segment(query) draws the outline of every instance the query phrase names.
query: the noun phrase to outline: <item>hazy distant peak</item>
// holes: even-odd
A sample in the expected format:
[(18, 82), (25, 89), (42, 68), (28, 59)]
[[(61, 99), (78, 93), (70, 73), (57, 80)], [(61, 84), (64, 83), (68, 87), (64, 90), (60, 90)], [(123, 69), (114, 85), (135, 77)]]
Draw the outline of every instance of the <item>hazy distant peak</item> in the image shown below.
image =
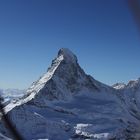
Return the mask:
[(127, 87), (131, 87), (129, 88), (133, 87), (138, 86), (140, 85), (140, 78), (139, 78), (135, 80), (130, 80), (127, 85)]
[(112, 87), (116, 89), (121, 89), (125, 88), (126, 84), (124, 83), (117, 83), (112, 86)]

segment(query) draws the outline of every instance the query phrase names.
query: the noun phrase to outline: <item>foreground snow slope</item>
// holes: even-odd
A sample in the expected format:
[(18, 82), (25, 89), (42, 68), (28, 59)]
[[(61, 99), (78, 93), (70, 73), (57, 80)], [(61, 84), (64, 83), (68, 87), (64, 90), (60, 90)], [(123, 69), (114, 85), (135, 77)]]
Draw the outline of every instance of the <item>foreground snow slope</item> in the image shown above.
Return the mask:
[[(5, 109), (10, 118), (19, 132), (21, 133), (25, 140), (38, 139), (61, 140), (75, 139), (79, 140), (88, 139), (97, 139), (101, 140), (108, 139), (127, 139), (136, 137), (133, 132), (138, 128), (139, 123), (139, 119), (131, 113), (129, 109), (125, 103), (124, 99), (120, 93), (121, 91), (115, 89), (99, 82), (94, 79), (90, 76), (85, 74), (85, 73), (81, 68), (78, 63), (77, 58), (70, 50), (62, 48), (58, 53), (58, 55), (55, 60), (53, 60), (51, 66), (46, 73), (40, 79), (33, 83), (31, 87), (27, 91), (27, 95), (20, 100), (15, 103), (11, 103), (5, 107)], [(11, 137), (1, 121), (0, 127), (1, 133), (7, 137)]]

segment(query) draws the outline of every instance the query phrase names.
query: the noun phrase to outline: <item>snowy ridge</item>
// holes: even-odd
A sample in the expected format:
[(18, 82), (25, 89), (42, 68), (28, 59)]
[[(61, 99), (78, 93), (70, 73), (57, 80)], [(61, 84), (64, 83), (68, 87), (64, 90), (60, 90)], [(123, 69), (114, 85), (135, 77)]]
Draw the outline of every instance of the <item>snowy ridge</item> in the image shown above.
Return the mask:
[(52, 77), (58, 67), (63, 59), (64, 59), (63, 55), (61, 55), (55, 59), (52, 66), (47, 72), (46, 74), (45, 74), (36, 82), (27, 90), (27, 94), (31, 93), (33, 94), (30, 94), (27, 100), (28, 101), (32, 99), (32, 97), (33, 99), (36, 93), (37, 93), (45, 86), (46, 82), (48, 82)]
[(112, 87), (116, 89), (121, 89), (125, 88), (126, 84), (122, 83), (117, 83), (112, 86)]
[(140, 78), (137, 78), (139, 79), (129, 81), (127, 85), (126, 84), (126, 88), (129, 88), (140, 87)]
[(135, 80), (130, 80), (127, 84), (123, 83), (117, 83), (111, 86), (114, 88), (119, 90), (120, 88), (120, 90), (128, 88), (126, 89), (130, 89), (136, 87), (140, 87), (140, 78), (139, 78)]

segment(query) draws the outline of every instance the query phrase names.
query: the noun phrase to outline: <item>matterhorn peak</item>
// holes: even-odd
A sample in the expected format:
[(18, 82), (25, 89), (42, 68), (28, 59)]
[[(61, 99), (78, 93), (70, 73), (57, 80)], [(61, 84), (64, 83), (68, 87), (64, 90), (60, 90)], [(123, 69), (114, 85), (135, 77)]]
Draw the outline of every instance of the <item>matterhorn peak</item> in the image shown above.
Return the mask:
[(77, 62), (77, 58), (75, 54), (74, 54), (67, 48), (61, 48), (58, 53), (58, 57), (63, 56), (63, 59), (68, 62), (73, 62), (73, 63)]
[(42, 76), (35, 82), (32, 85), (27, 91), (28, 95), (29, 95), (25, 102), (33, 99), (38, 101), (42, 103), (47, 100), (64, 100), (78, 93), (84, 89), (85, 90), (89, 91), (93, 90), (97, 91), (97, 83), (92, 78), (88, 76), (80, 66), (78, 63), (77, 58), (69, 49), (63, 48), (59, 50), (57, 57), (53, 60), (51, 65), (48, 69), (47, 73), (46, 73)]

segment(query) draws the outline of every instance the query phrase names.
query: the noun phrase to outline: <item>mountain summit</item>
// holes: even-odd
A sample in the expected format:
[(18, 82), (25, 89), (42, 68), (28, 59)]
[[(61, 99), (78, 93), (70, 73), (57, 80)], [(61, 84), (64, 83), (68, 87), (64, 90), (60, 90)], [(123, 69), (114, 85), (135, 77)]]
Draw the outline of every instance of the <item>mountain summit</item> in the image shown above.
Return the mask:
[[(36, 140), (40, 139), (59, 140), (66, 140), (70, 139), (81, 140), (88, 139), (105, 140), (114, 139), (119, 140), (123, 139), (125, 140), (135, 138), (136, 135), (139, 139), (140, 137), (136, 134), (139, 134), (139, 124), (140, 126), (138, 107), (133, 99), (133, 106), (130, 107), (132, 104), (131, 100), (127, 100), (131, 102), (126, 102), (125, 93), (122, 94), (120, 90), (117, 90), (98, 81), (93, 78), (85, 73), (78, 63), (77, 57), (68, 49), (64, 48), (59, 50), (57, 57), (53, 60), (51, 65), (45, 74), (35, 82), (31, 86), (27, 91), (26, 96), (16, 102), (10, 103), (5, 107), (5, 111), (12, 121), (17, 130), (21, 133), (25, 140), (29, 140), (33, 139)], [(12, 136), (8, 132), (3, 123), (3, 118), (0, 124), (0, 133), (5, 136), (11, 138)]]
[[(35, 101), (37, 99), (41, 100), (41, 103), (38, 104), (45, 104), (46, 100), (61, 100), (59, 99), (65, 100), (69, 99), (73, 95), (80, 93), (83, 90), (93, 90), (98, 91), (98, 82), (94, 80), (91, 76), (86, 75), (85, 73), (79, 65), (78, 62), (77, 58), (69, 49), (63, 48), (61, 49), (60, 49), (57, 56), (52, 62), (51, 66), (48, 68), (47, 73), (44, 74), (40, 79), (33, 83), (31, 87), (27, 90), (27, 94), (30, 95), (27, 97), (27, 101), (31, 100), (32, 99)], [(33, 99), (35, 97), (33, 96), (37, 96), (37, 98)], [(40, 99), (42, 98), (43, 100)]]
[(70, 50), (66, 48), (61, 48), (63, 49), (60, 49), (58, 53), (58, 57), (63, 56), (64, 60), (67, 61), (72, 61), (73, 63), (77, 63), (77, 58)]

